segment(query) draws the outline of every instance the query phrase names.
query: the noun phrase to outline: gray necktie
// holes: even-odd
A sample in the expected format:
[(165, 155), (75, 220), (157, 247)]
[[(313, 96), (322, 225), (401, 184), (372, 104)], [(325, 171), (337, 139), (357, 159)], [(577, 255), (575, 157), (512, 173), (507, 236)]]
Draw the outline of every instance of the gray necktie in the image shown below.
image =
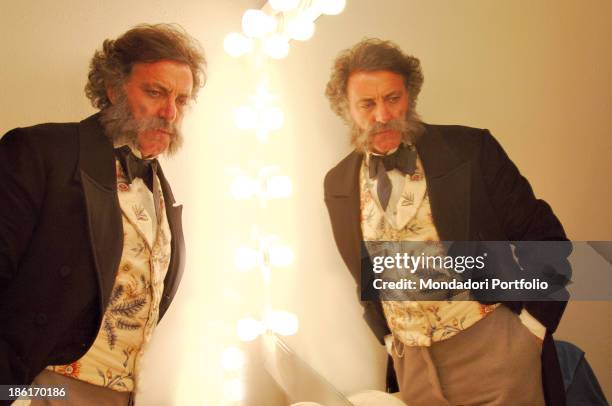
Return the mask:
[(416, 168), (416, 160), (417, 154), (415, 150), (411, 150), (408, 146), (401, 144), (394, 153), (384, 156), (371, 154), (369, 165), (369, 177), (377, 179), (377, 192), (381, 206), (386, 211), (392, 191), (392, 185), (389, 177), (387, 171), (394, 169), (398, 169), (405, 174), (413, 174)]

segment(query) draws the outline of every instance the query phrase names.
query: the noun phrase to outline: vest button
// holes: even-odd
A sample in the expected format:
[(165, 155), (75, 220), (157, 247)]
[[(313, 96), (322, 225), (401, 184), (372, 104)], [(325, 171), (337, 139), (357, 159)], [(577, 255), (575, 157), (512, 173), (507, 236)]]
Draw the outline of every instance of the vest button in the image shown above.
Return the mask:
[(41, 313), (37, 314), (35, 319), (36, 323), (37, 324), (41, 326), (45, 325), (47, 322), (47, 315), (44, 313)]
[(59, 268), (59, 275), (63, 278), (64, 278), (70, 275), (71, 271), (71, 268), (65, 265)]

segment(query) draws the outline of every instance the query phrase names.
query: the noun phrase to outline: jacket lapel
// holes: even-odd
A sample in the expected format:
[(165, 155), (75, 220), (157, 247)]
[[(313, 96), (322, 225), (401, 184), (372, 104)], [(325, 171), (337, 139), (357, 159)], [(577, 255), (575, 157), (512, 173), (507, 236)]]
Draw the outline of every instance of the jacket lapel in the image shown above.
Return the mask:
[(111, 143), (104, 133), (96, 114), (80, 122), (78, 130), (79, 134), (79, 162), (75, 175), (75, 180), (81, 183), (83, 191), (86, 211), (89, 238), (99, 285), (101, 310), (105, 308), (112, 289), (121, 257), (123, 245), (123, 230), (118, 199), (116, 192), (116, 175), (113, 148)]
[(433, 219), (440, 238), (445, 241), (462, 241), (468, 239), (470, 219), (471, 180), (471, 162), (462, 160), (450, 149), (447, 143), (435, 127), (426, 125), (426, 131), (419, 139), (416, 146), (424, 168)]
[(182, 205), (175, 205), (175, 200), (168, 182), (160, 166), (157, 173), (160, 181), (164, 200), (167, 218), (172, 237), (171, 242), (171, 256), (166, 277), (164, 281), (164, 291), (161, 299), (160, 308), (159, 321), (163, 316), (176, 292), (184, 270), (185, 247), (182, 226)]
[(381, 343), (383, 343), (383, 337), (390, 332), (385, 319), (380, 301), (373, 301), (366, 299), (367, 293), (361, 288), (370, 286), (373, 275), (369, 273), (361, 274), (362, 262), (365, 270), (372, 267), (364, 245), (361, 227), (359, 172), (363, 158), (363, 154), (354, 151), (333, 169), (329, 173), (325, 180), (325, 200), (329, 213), (336, 245), (347, 267), (353, 276), (357, 284), (357, 293), (365, 307), (364, 318), (376, 335)]
[(343, 160), (327, 177), (325, 183), (325, 199), (328, 209), (335, 239), (342, 257), (358, 283), (360, 283), (360, 275), (357, 273), (361, 266), (361, 243), (362, 239), (361, 224), (359, 178), (359, 170), (364, 155), (354, 151)]

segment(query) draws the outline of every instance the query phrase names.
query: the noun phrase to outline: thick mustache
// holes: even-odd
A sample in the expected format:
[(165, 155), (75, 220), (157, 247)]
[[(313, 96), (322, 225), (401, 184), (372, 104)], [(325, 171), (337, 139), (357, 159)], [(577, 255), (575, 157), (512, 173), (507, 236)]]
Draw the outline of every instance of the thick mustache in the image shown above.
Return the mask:
[(390, 121), (386, 123), (375, 122), (367, 131), (368, 136), (370, 136), (380, 132), (387, 131), (391, 130), (401, 132), (404, 130), (404, 126), (402, 120), (398, 119)]
[(176, 137), (177, 132), (177, 128), (174, 124), (167, 121), (161, 118), (149, 118), (145, 119), (139, 120), (139, 132), (150, 130), (158, 130), (163, 131), (167, 133), (172, 137)]

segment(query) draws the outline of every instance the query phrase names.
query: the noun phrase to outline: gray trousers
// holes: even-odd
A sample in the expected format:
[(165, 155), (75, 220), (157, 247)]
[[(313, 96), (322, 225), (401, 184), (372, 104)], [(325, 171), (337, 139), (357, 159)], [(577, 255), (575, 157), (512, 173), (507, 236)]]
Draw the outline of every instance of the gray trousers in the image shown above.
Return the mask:
[(515, 313), (504, 306), (499, 306), (495, 311), (466, 330), (446, 340), (434, 343), (431, 347), (413, 347), (404, 345), (396, 339), (394, 341), (393, 358), (402, 400), (409, 406), (495, 406), (518, 405), (545, 406), (541, 375), (541, 341), (526, 328)]

